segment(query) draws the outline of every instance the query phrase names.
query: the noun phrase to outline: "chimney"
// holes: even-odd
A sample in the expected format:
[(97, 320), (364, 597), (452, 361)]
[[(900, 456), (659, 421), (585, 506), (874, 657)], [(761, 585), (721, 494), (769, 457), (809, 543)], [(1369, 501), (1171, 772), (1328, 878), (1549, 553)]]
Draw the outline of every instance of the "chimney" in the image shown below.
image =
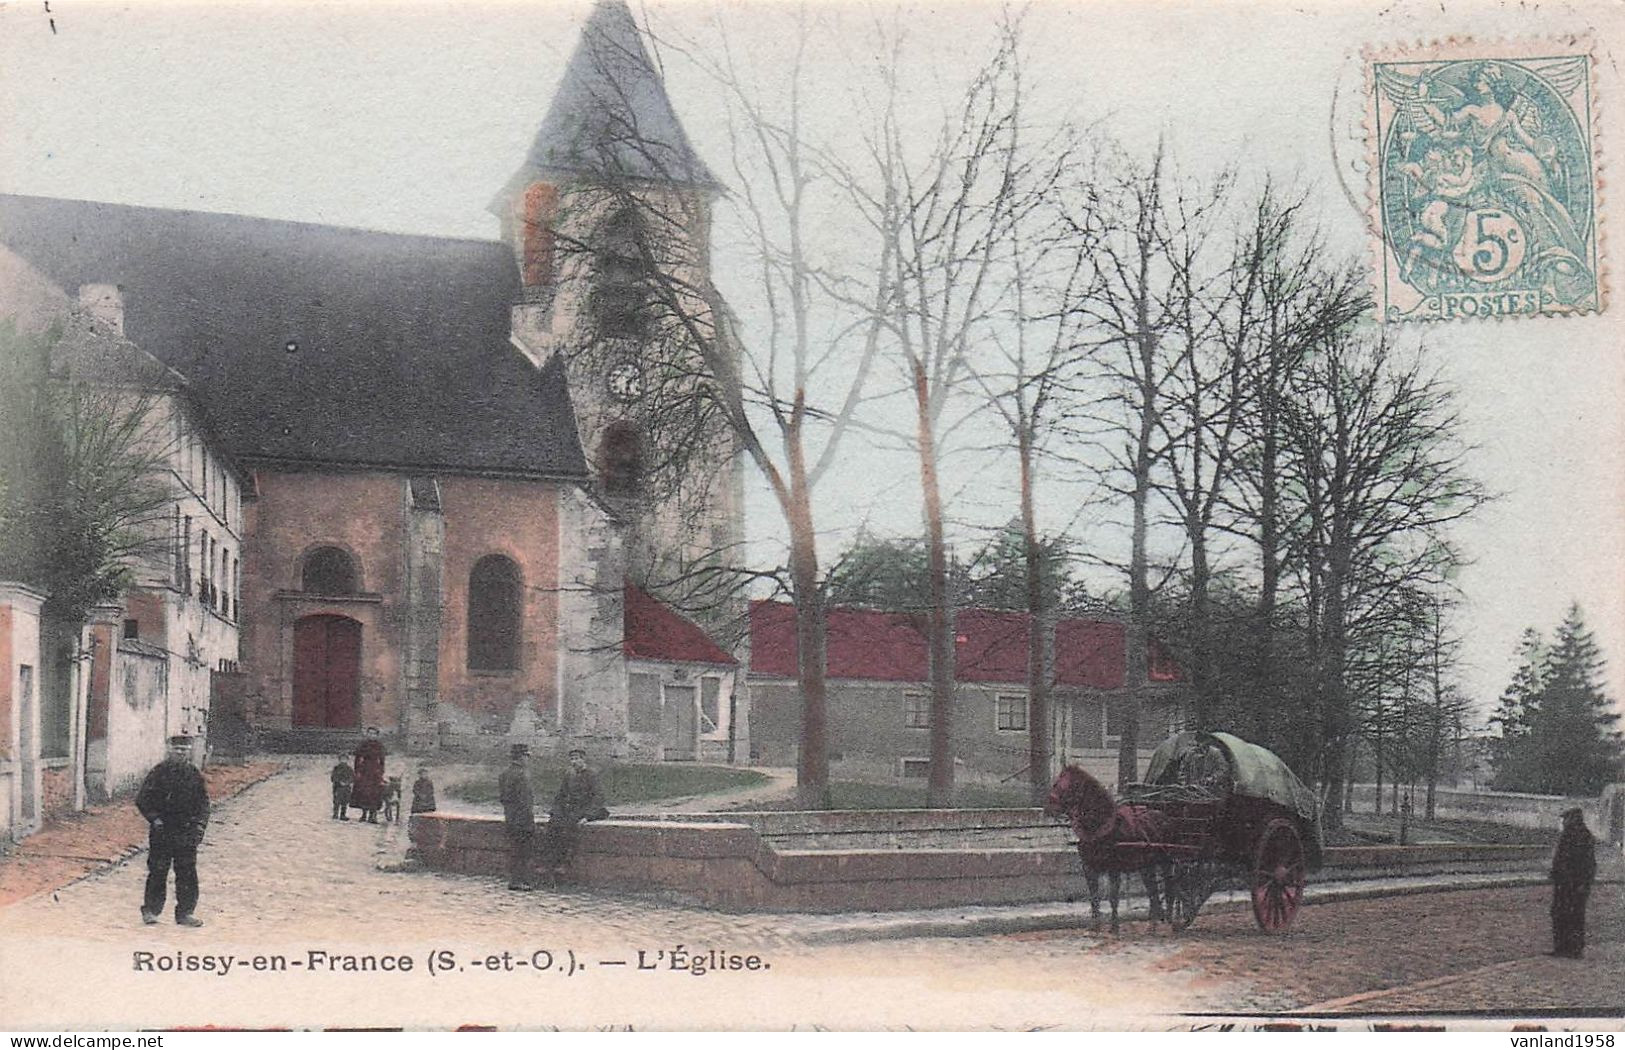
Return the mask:
[(108, 283), (81, 284), (78, 291), (79, 306), (98, 324), (107, 326), (113, 334), (120, 336), (124, 335), (124, 300), (121, 286)]

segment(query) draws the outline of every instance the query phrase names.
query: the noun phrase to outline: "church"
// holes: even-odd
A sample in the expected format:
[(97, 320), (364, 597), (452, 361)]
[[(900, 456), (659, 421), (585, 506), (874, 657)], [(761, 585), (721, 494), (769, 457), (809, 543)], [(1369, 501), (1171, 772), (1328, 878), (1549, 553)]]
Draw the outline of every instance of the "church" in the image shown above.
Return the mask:
[[(340, 747), (366, 725), (414, 752), (526, 739), (544, 749), (581, 744), (608, 758), (744, 760), (750, 752), (741, 673), (745, 610), (726, 584), (728, 558), (743, 542), (743, 462), (725, 421), (705, 407), (706, 368), (729, 355), (708, 270), (709, 211), (723, 188), (690, 144), (624, 0), (598, 0), (528, 154), (490, 204), (503, 231), (496, 241), (414, 236), (233, 215), (12, 195), (0, 196), (0, 247), (179, 377), (214, 455), (231, 549), (223, 559), (207, 543), (193, 567), (192, 517), (176, 521), (176, 568), (142, 576), (126, 605), (192, 606), (234, 628), (238, 652), (210, 661), (216, 704), (226, 695), (265, 745), (299, 751)], [(186, 643), (124, 610), (126, 638), (176, 655)]]

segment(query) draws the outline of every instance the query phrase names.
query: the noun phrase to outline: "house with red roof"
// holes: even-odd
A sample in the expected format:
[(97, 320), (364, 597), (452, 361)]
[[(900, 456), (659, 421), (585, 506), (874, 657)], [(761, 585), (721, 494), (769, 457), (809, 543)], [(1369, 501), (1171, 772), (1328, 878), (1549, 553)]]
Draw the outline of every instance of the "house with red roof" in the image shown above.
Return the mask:
[[(929, 655), (923, 614), (837, 607), (828, 610), (828, 726), (833, 778), (923, 780), (929, 774)], [(1126, 626), (1119, 620), (1068, 618), (1057, 623), (1053, 643), (1053, 732), (1056, 762), (1079, 762), (1109, 782), (1115, 781), (1119, 720), (1127, 700), (1139, 700), (1143, 762), (1168, 731), (1182, 727), (1182, 674), (1163, 646), (1152, 640), (1147, 681), (1126, 681)], [(1021, 782), (1029, 761), (1027, 673), (1028, 614), (968, 608), (955, 615), (956, 706), (954, 724), (957, 780)], [(751, 741), (756, 760), (765, 765), (795, 765), (800, 719), (794, 606), (784, 602), (756, 601), (750, 608)]]
[(632, 752), (660, 760), (734, 762), (746, 758), (745, 716), (736, 686), (738, 661), (714, 641), (701, 627), (630, 582), (625, 585), (623, 651), (627, 675), (629, 740)]

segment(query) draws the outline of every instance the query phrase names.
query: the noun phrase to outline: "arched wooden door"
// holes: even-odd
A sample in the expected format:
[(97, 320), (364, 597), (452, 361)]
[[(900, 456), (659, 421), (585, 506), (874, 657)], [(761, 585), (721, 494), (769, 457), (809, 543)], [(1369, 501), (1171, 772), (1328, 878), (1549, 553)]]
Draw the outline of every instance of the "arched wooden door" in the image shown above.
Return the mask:
[(331, 615), (312, 615), (297, 620), (294, 625), (294, 680), (292, 721), (295, 728), (353, 728), (359, 725), (359, 678), (362, 624), (347, 617)]

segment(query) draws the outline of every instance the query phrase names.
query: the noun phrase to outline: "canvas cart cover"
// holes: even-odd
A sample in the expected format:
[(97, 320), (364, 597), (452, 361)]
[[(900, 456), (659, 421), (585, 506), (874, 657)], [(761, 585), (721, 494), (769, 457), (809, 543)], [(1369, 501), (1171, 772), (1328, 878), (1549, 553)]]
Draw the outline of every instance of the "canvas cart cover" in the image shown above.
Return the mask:
[(1194, 751), (1201, 740), (1217, 744), (1228, 757), (1234, 792), (1241, 796), (1271, 800), (1296, 813), (1306, 822), (1316, 822), (1317, 808), (1315, 796), (1277, 755), (1267, 749), (1226, 733), (1199, 734), (1191, 732), (1183, 732), (1167, 738), (1153, 753), (1146, 777), (1148, 784), (1164, 783), (1175, 773), (1178, 760)]

